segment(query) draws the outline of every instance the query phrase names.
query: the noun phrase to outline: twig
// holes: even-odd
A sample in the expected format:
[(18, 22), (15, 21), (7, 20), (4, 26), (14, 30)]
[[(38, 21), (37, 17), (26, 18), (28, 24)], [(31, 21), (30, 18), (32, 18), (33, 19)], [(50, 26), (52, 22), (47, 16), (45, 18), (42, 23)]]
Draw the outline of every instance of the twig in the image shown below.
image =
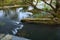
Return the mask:
[(50, 2), (51, 5), (52, 1), (52, 0)]
[[(54, 10), (54, 12), (56, 12), (56, 8), (52, 6), (52, 4), (51, 3), (50, 4), (45, 1), (43, 1), (45, 4), (49, 5)], [(52, 1), (51, 2), (52, 2)]]

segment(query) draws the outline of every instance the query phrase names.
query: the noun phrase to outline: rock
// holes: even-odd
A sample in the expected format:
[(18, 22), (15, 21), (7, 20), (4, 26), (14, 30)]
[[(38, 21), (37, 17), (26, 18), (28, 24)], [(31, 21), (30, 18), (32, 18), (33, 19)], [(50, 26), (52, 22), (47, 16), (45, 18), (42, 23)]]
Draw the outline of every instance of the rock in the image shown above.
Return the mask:
[(0, 39), (6, 35), (4, 34), (0, 34)]
[(7, 34), (6, 36), (1, 39), (2, 40), (29, 40), (31, 39), (22, 38), (24, 37), (19, 37)]

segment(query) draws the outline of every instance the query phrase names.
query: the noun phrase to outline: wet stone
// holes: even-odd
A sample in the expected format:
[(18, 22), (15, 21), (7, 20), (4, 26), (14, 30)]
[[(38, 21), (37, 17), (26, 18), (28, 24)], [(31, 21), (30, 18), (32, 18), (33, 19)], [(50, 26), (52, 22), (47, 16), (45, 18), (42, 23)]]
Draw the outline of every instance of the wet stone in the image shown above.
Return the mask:
[(31, 39), (22, 38), (24, 37), (19, 37), (11, 35), (7, 34), (9, 35), (7, 35), (3, 38), (0, 40), (29, 40)]

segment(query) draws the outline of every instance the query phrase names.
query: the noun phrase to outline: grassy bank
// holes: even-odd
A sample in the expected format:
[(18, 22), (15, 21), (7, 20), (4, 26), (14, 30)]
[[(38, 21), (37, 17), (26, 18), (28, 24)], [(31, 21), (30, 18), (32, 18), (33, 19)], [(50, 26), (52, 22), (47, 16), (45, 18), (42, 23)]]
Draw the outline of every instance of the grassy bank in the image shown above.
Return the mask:
[(27, 19), (23, 19), (22, 22), (26, 22), (33, 23), (39, 23), (50, 24), (60, 24), (60, 21), (56, 22), (52, 19), (50, 18), (25, 18)]

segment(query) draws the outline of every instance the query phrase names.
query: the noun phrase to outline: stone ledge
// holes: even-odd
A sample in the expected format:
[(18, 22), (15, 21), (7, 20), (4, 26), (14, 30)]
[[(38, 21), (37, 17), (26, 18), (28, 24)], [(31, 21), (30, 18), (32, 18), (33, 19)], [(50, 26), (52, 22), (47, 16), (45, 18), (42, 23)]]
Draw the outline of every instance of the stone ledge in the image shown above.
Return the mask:
[(22, 38), (24, 37), (19, 37), (7, 34), (6, 36), (0, 39), (1, 40), (29, 40), (31, 39)]
[(32, 20), (30, 21), (39, 20), (51, 20), (51, 18), (26, 18), (21, 20)]

